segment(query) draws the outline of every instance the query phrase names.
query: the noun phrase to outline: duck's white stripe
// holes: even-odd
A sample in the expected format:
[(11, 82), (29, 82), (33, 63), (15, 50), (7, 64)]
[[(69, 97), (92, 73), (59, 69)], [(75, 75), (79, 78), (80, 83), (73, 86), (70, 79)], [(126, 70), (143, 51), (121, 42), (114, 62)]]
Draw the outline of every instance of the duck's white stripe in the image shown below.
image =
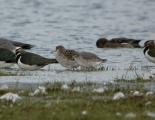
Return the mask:
[(149, 50), (148, 49), (145, 53), (145, 57), (151, 62), (155, 63), (155, 57), (151, 57), (148, 53)]
[(20, 56), (17, 63), (18, 63), (18, 66), (23, 69), (28, 70), (34, 70), (39, 69), (43, 66), (31, 65), (23, 64), (20, 59), (21, 59), (21, 56)]

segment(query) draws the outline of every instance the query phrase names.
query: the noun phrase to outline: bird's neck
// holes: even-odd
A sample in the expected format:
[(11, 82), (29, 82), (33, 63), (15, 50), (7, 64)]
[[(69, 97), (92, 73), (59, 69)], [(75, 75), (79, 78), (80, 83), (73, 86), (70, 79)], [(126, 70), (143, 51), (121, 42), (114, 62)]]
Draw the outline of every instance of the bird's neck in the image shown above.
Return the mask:
[(64, 49), (60, 49), (59, 51), (58, 49), (58, 54), (64, 54), (66, 50)]
[(19, 54), (16, 54), (16, 64), (21, 56), (21, 53), (17, 53)]
[(149, 47), (145, 47), (143, 51), (144, 55), (146, 52), (147, 51), (149, 50)]

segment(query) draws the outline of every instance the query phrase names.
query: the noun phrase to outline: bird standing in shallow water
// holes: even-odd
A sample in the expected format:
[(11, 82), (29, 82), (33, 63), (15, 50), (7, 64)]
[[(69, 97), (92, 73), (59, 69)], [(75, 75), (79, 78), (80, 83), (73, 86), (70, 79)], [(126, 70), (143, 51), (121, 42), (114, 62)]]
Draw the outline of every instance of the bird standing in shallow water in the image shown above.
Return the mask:
[(96, 54), (89, 52), (81, 52), (77, 53), (77, 51), (73, 56), (73, 57), (78, 64), (83, 68), (81, 69), (86, 69), (90, 70), (88, 69), (93, 69), (97, 67), (108, 60), (104, 59), (102, 59), (97, 56)]
[(36, 70), (41, 68), (49, 64), (58, 63), (56, 59), (52, 59), (46, 58), (36, 54), (24, 51), (22, 48), (17, 48), (16, 51), (16, 62), (20, 68), (27, 70)]
[(146, 41), (144, 45), (145, 45), (144, 51), (143, 52), (146, 58), (151, 62), (155, 63), (155, 44), (153, 40), (148, 40), (150, 41)]
[(56, 51), (55, 49), (56, 55), (55, 53), (56, 59), (62, 66), (63, 66), (71, 70), (74, 70), (78, 68), (79, 67), (78, 63), (74, 60), (73, 55), (77, 52), (75, 50), (65, 49), (65, 47), (64, 47), (60, 45), (61, 46), (56, 46)]

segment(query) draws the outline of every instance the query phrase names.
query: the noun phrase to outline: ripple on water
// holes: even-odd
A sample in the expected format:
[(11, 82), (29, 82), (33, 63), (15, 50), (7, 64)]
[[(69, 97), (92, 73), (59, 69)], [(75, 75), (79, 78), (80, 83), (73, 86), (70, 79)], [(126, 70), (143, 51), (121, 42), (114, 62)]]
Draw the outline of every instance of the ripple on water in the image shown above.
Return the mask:
[(30, 43), (36, 45), (31, 51), (46, 57), (53, 57), (55, 56), (49, 52), (58, 45), (63, 45), (68, 48), (75, 49), (81, 51), (89, 51), (97, 54), (102, 58), (106, 58), (108, 61), (103, 65), (108, 69), (104, 71), (82, 72), (77, 72), (69, 71), (65, 70), (62, 66), (58, 65), (54, 65), (46, 66), (43, 70), (35, 71), (18, 71), (14, 68), (11, 72), (18, 72), (19, 76), (7, 77), (0, 77), (0, 82), (7, 82), (12, 81), (17, 82), (27, 82), (31, 83), (36, 82), (52, 81), (56, 80), (61, 81), (69, 81), (73, 80), (82, 81), (88, 80), (90, 81), (101, 82), (110, 81), (118, 78), (126, 77), (126, 79), (131, 79), (137, 77), (137, 73), (140, 77), (147, 71), (154, 68), (148, 66), (153, 66), (155, 65), (147, 61), (144, 57), (142, 49), (100, 49), (96, 48), (96, 40), (101, 37), (105, 37), (109, 38), (116, 37), (128, 37), (130, 38), (146, 40), (155, 38), (154, 29), (153, 25), (155, 21), (155, 17), (154, 13), (155, 9), (153, 0), (136, 0), (132, 1), (126, 0), (96, 0), (98, 1), (90, 0), (81, 0), (77, 1), (69, 0), (56, 0), (48, 0), (44, 1), (40, 0), (17, 0), (13, 1), (5, 0), (0, 0), (0, 11), (1, 23), (0, 36), (24, 42)]

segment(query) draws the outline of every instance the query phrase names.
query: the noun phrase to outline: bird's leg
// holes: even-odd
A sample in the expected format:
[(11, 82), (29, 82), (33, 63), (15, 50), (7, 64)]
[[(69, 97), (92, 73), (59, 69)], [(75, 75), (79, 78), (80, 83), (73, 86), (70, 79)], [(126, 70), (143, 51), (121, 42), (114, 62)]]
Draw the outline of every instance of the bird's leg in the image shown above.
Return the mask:
[(75, 67), (74, 68), (73, 66), (72, 71), (75, 71)]

